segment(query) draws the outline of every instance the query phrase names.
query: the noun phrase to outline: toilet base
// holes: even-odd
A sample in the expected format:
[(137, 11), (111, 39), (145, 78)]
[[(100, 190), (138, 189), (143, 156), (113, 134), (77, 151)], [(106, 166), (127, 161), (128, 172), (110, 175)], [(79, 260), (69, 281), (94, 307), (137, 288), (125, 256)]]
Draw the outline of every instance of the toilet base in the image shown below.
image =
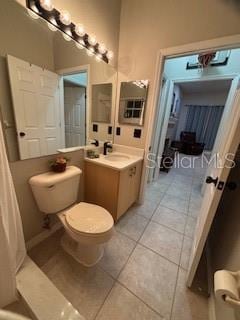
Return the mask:
[(104, 248), (102, 244), (98, 245), (84, 245), (79, 243), (74, 240), (65, 232), (61, 239), (61, 244), (62, 248), (78, 262), (86, 267), (91, 267), (95, 265), (100, 261), (103, 256), (104, 252)]

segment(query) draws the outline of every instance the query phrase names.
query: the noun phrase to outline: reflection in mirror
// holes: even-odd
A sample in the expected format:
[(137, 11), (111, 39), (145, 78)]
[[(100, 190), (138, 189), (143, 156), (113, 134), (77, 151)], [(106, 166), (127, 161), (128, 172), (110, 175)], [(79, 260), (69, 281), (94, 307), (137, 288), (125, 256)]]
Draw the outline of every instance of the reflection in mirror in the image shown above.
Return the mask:
[(65, 130), (65, 147), (68, 148), (73, 147), (82, 146), (86, 144), (86, 132), (85, 128), (86, 120), (86, 100), (87, 78), (87, 70), (77, 73), (63, 76), (64, 98), (64, 108)]
[[(27, 10), (15, 1), (1, 0), (0, 15), (0, 89), (1, 93), (0, 100), (0, 118), (2, 122), (9, 160), (14, 161), (54, 154), (60, 149), (83, 146), (91, 143), (92, 139), (97, 139), (102, 141), (113, 140), (112, 131), (108, 129), (114, 125), (116, 93), (116, 83), (117, 73), (114, 67), (87, 54), (85, 49), (82, 50), (76, 46), (74, 41), (66, 41), (60, 31), (53, 32), (44, 20), (40, 19), (36, 20), (30, 17)], [(92, 92), (95, 96), (91, 97)]]
[(111, 82), (106, 84), (100, 84), (92, 85), (92, 122), (99, 122), (110, 123), (111, 121), (112, 96), (112, 86)]
[(122, 82), (121, 85), (120, 90), (119, 113), (119, 123), (123, 124), (127, 124), (136, 125), (142, 126), (144, 121), (144, 114), (148, 90), (148, 80), (137, 80), (129, 82)]

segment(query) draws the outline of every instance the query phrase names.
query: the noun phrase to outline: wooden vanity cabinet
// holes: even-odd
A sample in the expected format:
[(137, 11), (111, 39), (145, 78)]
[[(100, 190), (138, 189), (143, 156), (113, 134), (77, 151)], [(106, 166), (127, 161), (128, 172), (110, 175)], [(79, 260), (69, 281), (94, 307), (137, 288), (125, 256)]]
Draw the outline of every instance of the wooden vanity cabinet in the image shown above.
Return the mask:
[(111, 213), (115, 222), (131, 207), (133, 203), (137, 201), (140, 187), (140, 183), (142, 167), (142, 161), (135, 164), (121, 171), (96, 164), (91, 162), (85, 161), (85, 201), (91, 203), (99, 205), (103, 207)]

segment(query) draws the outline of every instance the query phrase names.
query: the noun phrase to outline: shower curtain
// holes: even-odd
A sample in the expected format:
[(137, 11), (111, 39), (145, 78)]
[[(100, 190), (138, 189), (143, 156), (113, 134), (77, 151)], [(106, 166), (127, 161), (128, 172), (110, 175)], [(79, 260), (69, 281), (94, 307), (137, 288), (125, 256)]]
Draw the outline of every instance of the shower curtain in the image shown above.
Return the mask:
[(20, 214), (16, 196), (12, 178), (8, 162), (4, 141), (1, 120), (0, 122), (0, 308), (16, 300), (16, 273), (20, 267), (26, 255), (26, 251), (24, 239)]

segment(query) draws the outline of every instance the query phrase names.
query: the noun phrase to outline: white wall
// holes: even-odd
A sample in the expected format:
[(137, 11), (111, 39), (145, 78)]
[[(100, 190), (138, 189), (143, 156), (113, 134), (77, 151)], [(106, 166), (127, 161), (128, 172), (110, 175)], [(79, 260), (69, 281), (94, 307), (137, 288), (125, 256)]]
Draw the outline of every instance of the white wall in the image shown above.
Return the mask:
[(185, 127), (187, 113), (188, 107), (185, 105), (210, 105), (214, 106), (217, 105), (221, 106), (225, 105), (226, 100), (228, 95), (228, 90), (223, 91), (203, 93), (198, 93), (184, 94), (183, 92), (182, 96), (180, 112), (179, 117), (176, 134), (175, 138), (178, 140), (180, 139), (180, 135), (181, 131), (184, 131)]
[(236, 1), (208, 0), (195, 1), (189, 0), (184, 0), (180, 1), (176, 0), (167, 1), (159, 0), (122, 0), (122, 6), (120, 30), (119, 57), (119, 62), (120, 80), (123, 78), (130, 80), (139, 79), (150, 79), (150, 88), (145, 123), (143, 130), (143, 137), (136, 142), (132, 137), (132, 128), (128, 126), (122, 127), (122, 136), (116, 141), (129, 145), (134, 145), (138, 147), (145, 147), (146, 134), (149, 129), (148, 126), (149, 112), (152, 107), (153, 85), (156, 62), (158, 53), (160, 49), (189, 43), (214, 38), (240, 33), (240, 11)]
[(233, 49), (230, 54), (228, 62), (226, 66), (212, 67), (205, 68), (202, 72), (201, 69), (191, 69), (187, 70), (186, 67), (187, 63), (189, 60), (189, 56), (170, 59), (167, 59), (164, 68), (164, 72), (167, 78), (172, 79), (178, 79), (197, 78), (201, 78), (205, 76), (218, 76), (230, 74), (229, 75), (240, 73), (240, 66), (239, 62), (240, 58), (240, 49)]

